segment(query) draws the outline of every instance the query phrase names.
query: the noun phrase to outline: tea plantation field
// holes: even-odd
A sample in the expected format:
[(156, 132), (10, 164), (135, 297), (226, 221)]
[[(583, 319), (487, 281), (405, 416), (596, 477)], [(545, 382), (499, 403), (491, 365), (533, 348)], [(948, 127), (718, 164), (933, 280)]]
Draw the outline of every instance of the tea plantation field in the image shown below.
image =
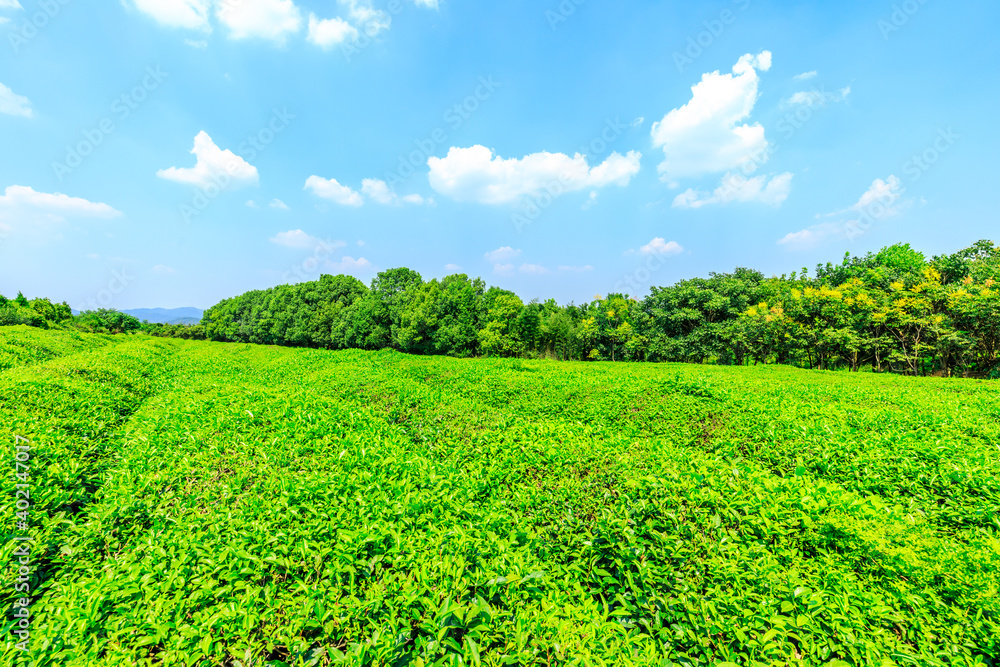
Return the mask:
[[(4, 441), (2, 594), (5, 612), (0, 665), (177, 665), (686, 665), (1000, 665), (1000, 385), (983, 382), (804, 371), (777, 367), (744, 368), (431, 358), (391, 353), (331, 352), (134, 337), (101, 337), (0, 327), (0, 440)], [(15, 647), (17, 557), (15, 440), (31, 440), (29, 530), (33, 540), (29, 652)]]

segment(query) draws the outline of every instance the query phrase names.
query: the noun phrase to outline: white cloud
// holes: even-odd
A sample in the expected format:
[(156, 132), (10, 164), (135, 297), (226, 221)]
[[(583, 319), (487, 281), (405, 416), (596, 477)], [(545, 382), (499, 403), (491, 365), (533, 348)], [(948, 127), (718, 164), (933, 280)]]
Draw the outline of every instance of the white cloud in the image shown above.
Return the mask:
[(904, 190), (900, 179), (891, 174), (886, 180), (876, 179), (870, 187), (861, 197), (857, 203), (851, 207), (851, 210), (859, 212), (870, 210), (881, 218), (897, 214), (899, 210), (897, 204), (903, 196)]
[(345, 20), (338, 17), (330, 19), (318, 19), (315, 14), (311, 14), (309, 20), (307, 40), (312, 43), (326, 50), (349, 40), (353, 41), (357, 39), (359, 35), (357, 29)]
[(348, 187), (342, 185), (335, 179), (325, 179), (319, 176), (313, 175), (308, 178), (305, 185), (305, 189), (311, 190), (314, 194), (320, 197), (345, 206), (359, 207), (363, 205), (363, 197), (357, 192), (352, 190)]
[(156, 172), (158, 177), (175, 182), (203, 188), (213, 185), (224, 190), (259, 184), (259, 175), (257, 169), (229, 150), (223, 150), (218, 147), (206, 132), (202, 131), (194, 138), (194, 147), (190, 152), (197, 157), (195, 167), (187, 168), (173, 167)]
[(26, 97), (16, 94), (4, 84), (0, 83), (0, 114), (4, 114), (29, 118), (33, 117), (33, 112), (30, 101)]
[[(302, 229), (298, 229), (279, 233), (270, 239), (270, 242), (281, 246), (300, 249), (317, 247), (322, 243), (319, 239), (306, 233)], [(346, 244), (341, 243), (335, 247), (341, 247)]]
[(108, 219), (119, 217), (123, 213), (106, 204), (94, 202), (81, 198), (72, 197), (59, 193), (48, 193), (38, 192), (30, 187), (13, 185), (7, 187), (4, 194), (0, 196), (0, 214), (7, 218), (29, 213), (41, 214), (51, 220), (62, 221), (68, 216), (101, 218)]
[(37, 192), (30, 187), (14, 185), (7, 187), (5, 191), (0, 191), (0, 239), (6, 237), (8, 233), (15, 232), (21, 236), (21, 243), (30, 238), (43, 244), (63, 240), (62, 234), (54, 227), (63, 223), (72, 218), (91, 218), (112, 219), (122, 216), (121, 212), (106, 204), (69, 196), (59, 193), (49, 193)]
[(246, 203), (246, 207), (254, 209), (258, 209), (259, 207), (253, 200), (248, 200)]
[(3, 25), (9, 22), (10, 20), (9, 18), (5, 17), (0, 17), (0, 25)]
[(683, 247), (676, 242), (672, 241), (668, 242), (662, 237), (656, 237), (647, 244), (639, 249), (639, 253), (645, 255), (652, 255), (667, 256), (680, 254), (684, 251)]
[(536, 275), (541, 275), (548, 274), (549, 270), (542, 266), (534, 264), (523, 264), (518, 268), (519, 272), (527, 274)]
[(434, 9), (439, 9), (439, 0), (414, 0), (415, 5), (429, 8)]
[(435, 204), (434, 199), (426, 199), (418, 194), (410, 194), (412, 195), (407, 195), (401, 198), (402, 202), (415, 205), (425, 205), (434, 206)]
[(428, 160), (430, 185), (437, 191), (458, 201), (473, 201), (486, 204), (503, 204), (515, 202), (526, 196), (536, 196), (546, 192), (557, 194), (589, 188), (598, 188), (613, 184), (624, 186), (639, 172), (641, 154), (633, 151), (624, 156), (614, 152), (601, 164), (591, 169), (585, 156), (578, 154), (571, 158), (565, 154), (542, 152), (529, 155), (521, 159), (494, 157), (493, 151), (480, 145), (467, 148), (451, 148), (445, 158), (432, 157)]
[(170, 275), (176, 273), (176, 271), (174, 268), (164, 265), (156, 265), (151, 269), (154, 273), (162, 275)]
[(831, 93), (821, 89), (815, 89), (808, 91), (800, 91), (795, 93), (789, 98), (781, 103), (785, 106), (798, 106), (821, 107), (827, 104), (846, 101), (852, 89), (848, 86), (839, 90), (835, 93)]
[(208, 46), (208, 42), (205, 40), (196, 40), (186, 39), (184, 42), (193, 48), (202, 49), (206, 49)]
[(501, 263), (509, 261), (521, 255), (522, 251), (519, 249), (514, 249), (510, 246), (506, 246), (487, 253), (483, 256), (490, 262), (495, 263)]
[(397, 206), (403, 203), (418, 205), (422, 205), (426, 202), (420, 194), (413, 194), (401, 197), (390, 190), (386, 182), (379, 179), (364, 179), (362, 182), (362, 192), (367, 198), (380, 204)]
[(217, 19), (228, 28), (230, 39), (249, 39), (256, 38), (274, 41), (279, 44), (284, 44), (288, 35), (299, 31), (302, 23), (301, 12), (292, 0), (239, 0), (239, 2), (220, 2), (216, 12)]
[(396, 203), (397, 198), (395, 194), (390, 191), (386, 182), (378, 179), (364, 179), (362, 182), (362, 193), (370, 199), (378, 203), (388, 205)]
[(279, 199), (273, 199), (269, 205), (269, 207), (273, 209), (284, 210), (290, 210), (288, 206), (284, 202)]
[(463, 271), (463, 269), (461, 266), (454, 264), (448, 264), (443, 268), (448, 272), (453, 274)]
[(675, 198), (673, 204), (674, 208), (686, 208), (697, 209), (707, 205), (737, 202), (756, 202), (776, 206), (782, 204), (789, 196), (793, 174), (787, 172), (772, 177), (769, 182), (765, 175), (750, 178), (734, 173), (726, 174), (718, 188), (710, 194), (692, 189), (689, 189)]
[(498, 263), (494, 265), (494, 274), (504, 276), (509, 276), (513, 275), (515, 268), (514, 264), (508, 263)]
[(371, 262), (364, 258), (355, 259), (349, 256), (345, 256), (339, 262), (325, 261), (324, 270), (339, 274), (349, 274), (368, 273), (375, 269)]
[(795, 76), (794, 79), (798, 81), (802, 81), (809, 80), (814, 78), (818, 75), (818, 71), (809, 71)]
[(203, 30), (210, 31), (209, 20), (209, 13), (211, 6), (211, 0), (133, 0), (135, 7), (150, 16), (159, 23), (167, 27)]
[(9, 9), (14, 10), (23, 9), (17, 0), (0, 0), (0, 9)]
[(874, 223), (899, 214), (904, 206), (909, 203), (903, 200), (905, 190), (899, 178), (891, 174), (886, 180), (876, 179), (855, 204), (845, 209), (817, 217), (838, 218), (838, 220), (822, 222), (797, 232), (789, 233), (777, 243), (791, 250), (803, 250), (813, 248), (830, 238), (852, 239), (865, 233)]
[(755, 56), (748, 54), (740, 58), (731, 73), (721, 74), (717, 71), (703, 75), (701, 82), (692, 87), (692, 98), (688, 103), (669, 112), (661, 121), (654, 123), (651, 133), (654, 145), (664, 150), (664, 160), (658, 167), (663, 180), (674, 186), (679, 178), (696, 177), (734, 170), (767, 153), (768, 144), (763, 126), (758, 123), (752, 125), (740, 123), (751, 115), (758, 98), (759, 71), (768, 71), (771, 66), (771, 52), (764, 51)]
[(779, 245), (785, 246), (788, 250), (804, 250), (816, 247), (823, 241), (829, 238), (842, 236), (845, 229), (843, 225), (829, 222), (819, 224), (800, 231), (788, 234), (778, 241)]
[(375, 9), (369, 0), (340, 0), (340, 4), (346, 9), (348, 18), (336, 17), (328, 19), (321, 19), (314, 14), (309, 15), (307, 40), (323, 49), (328, 50), (347, 41), (357, 41), (362, 32), (369, 37), (374, 37), (391, 26), (392, 17), (388, 12)]
[(374, 37), (384, 30), (390, 29), (391, 17), (386, 11), (374, 9), (369, 0), (341, 0), (341, 4), (347, 7), (349, 15), (358, 29), (370, 37)]
[(587, 210), (596, 204), (599, 196), (599, 193), (596, 191), (592, 191), (588, 198), (582, 206), (582, 210)]
[(585, 266), (559, 266), (559, 271), (564, 272), (570, 272), (577, 273), (588, 272), (593, 271), (594, 266), (587, 265)]

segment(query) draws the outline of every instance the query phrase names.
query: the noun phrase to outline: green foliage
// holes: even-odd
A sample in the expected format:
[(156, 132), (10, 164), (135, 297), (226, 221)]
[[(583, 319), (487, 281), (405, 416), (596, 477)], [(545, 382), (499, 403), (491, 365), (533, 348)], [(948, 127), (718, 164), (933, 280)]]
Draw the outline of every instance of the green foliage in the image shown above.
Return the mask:
[(0, 301), (0, 323), (52, 327), (70, 326), (93, 332), (130, 333), (141, 329), (155, 336), (327, 349), (395, 350), (422, 355), (551, 358), (563, 360), (680, 362), (723, 365), (780, 364), (824, 370), (993, 378), (1000, 374), (1000, 247), (983, 240), (966, 249), (929, 260), (905, 243), (859, 257), (846, 256), (841, 265), (819, 265), (811, 278), (807, 269), (778, 278), (745, 268), (654, 288), (641, 302), (625, 294), (610, 294), (581, 305), (558, 306), (554, 301), (525, 303), (514, 294), (461, 274), (425, 282), (419, 273), (402, 267), (377, 274), (369, 288), (353, 277), (321, 275), (320, 280), (247, 293), (210, 307), (198, 327), (144, 326), (111, 310), (86, 313), (70, 320), (68, 306), (37, 300)]
[(107, 309), (100, 309), (96, 311), (85, 311), (76, 317), (73, 324), (74, 327), (83, 331), (96, 333), (127, 334), (139, 332), (143, 324), (135, 317), (115, 310)]
[[(392, 352), (330, 351), (205, 343), (138, 336), (94, 336), (19, 327), (0, 330), (3, 346), (49, 348), (0, 373), (0, 440), (31, 439), (31, 533), (35, 541), (30, 663), (40, 667), (98, 665), (844, 665), (996, 665), (1000, 659), (1000, 398), (992, 385), (972, 380), (931, 380), (868, 374), (834, 375), (780, 367), (724, 367), (416, 357)], [(4, 511), (13, 516), (14, 466), (9, 456), (3, 484)], [(5, 567), (0, 595), (10, 609), (14, 569)], [(517, 304), (495, 293), (492, 307), (502, 320)], [(23, 659), (8, 642), (0, 647), (3, 664)], [(0, 559), (13, 563), (9, 521)]]

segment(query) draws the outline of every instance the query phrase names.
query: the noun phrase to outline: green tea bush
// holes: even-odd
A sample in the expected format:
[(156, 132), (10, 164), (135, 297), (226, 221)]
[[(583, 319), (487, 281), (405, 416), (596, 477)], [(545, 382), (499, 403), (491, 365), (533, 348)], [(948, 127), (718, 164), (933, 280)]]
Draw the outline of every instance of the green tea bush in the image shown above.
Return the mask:
[[(810, 665), (996, 665), (1000, 654), (1000, 396), (988, 382), (820, 373), (775, 367), (739, 368), (416, 357), (389, 352), (327, 352), (134, 337), (0, 373), (0, 438), (33, 441), (32, 530), (41, 549), (28, 664), (41, 665)], [(4, 477), (4, 511), (12, 512), (13, 476)], [(9, 643), (0, 655), (8, 663), (26, 659)], [(9, 570), (1, 594), (11, 604)]]

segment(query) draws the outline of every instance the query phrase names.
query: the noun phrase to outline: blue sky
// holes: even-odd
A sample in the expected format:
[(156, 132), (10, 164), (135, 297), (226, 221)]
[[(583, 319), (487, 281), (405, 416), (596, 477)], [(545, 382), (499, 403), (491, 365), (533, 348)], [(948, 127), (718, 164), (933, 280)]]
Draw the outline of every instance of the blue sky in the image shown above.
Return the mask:
[(1000, 47), (992, 32), (1000, 20), (996, 2), (774, 2), (747, 0), (694, 3), (578, 0), (479, 2), (452, 0), (123, 0), (119, 2), (0, 0), (0, 293), (51, 297), (75, 307), (204, 307), (242, 292), (344, 271), (367, 281), (379, 270), (408, 265), (430, 279), (460, 271), (531, 297), (581, 302), (617, 290), (643, 296), (650, 286), (746, 265), (776, 275), (904, 241), (929, 254), (951, 252), (997, 233), (993, 188), (1000, 135), (995, 128)]

